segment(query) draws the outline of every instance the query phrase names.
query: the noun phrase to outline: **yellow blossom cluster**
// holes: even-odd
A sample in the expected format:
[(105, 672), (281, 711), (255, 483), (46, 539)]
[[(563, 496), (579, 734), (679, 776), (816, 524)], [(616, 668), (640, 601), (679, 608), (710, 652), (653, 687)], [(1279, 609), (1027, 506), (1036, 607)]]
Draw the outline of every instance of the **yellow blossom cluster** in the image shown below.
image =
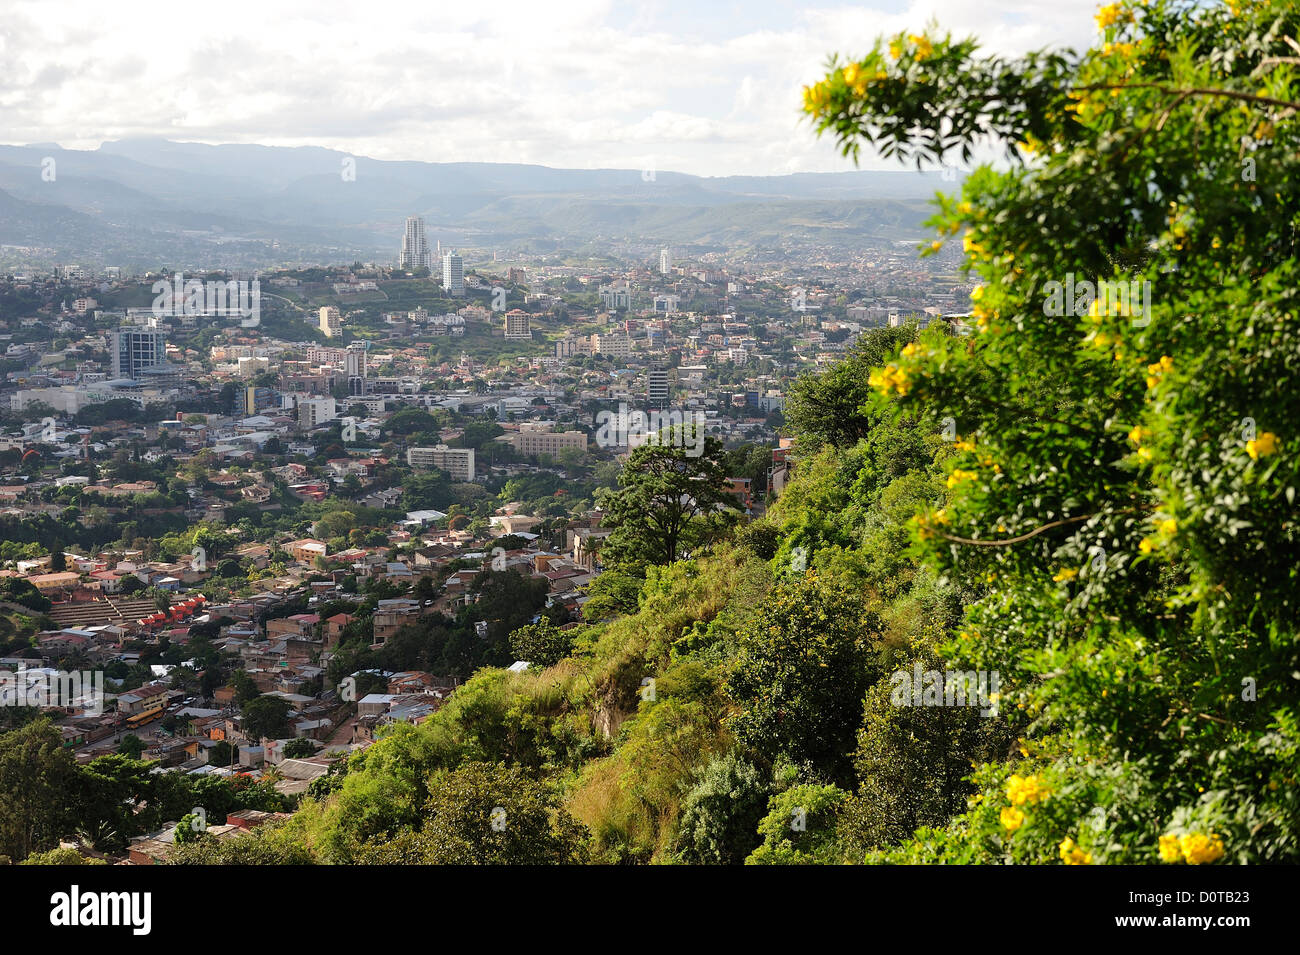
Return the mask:
[(1167, 543), (1177, 534), (1178, 526), (1176, 519), (1172, 518), (1157, 519), (1157, 535), (1143, 538), (1139, 545), (1139, 550), (1144, 554), (1149, 554), (1163, 546)]
[(1159, 837), (1159, 854), (1162, 861), (1173, 863), (1184, 862), (1191, 865), (1210, 864), (1225, 856), (1225, 848), (1221, 837), (1213, 833), (1191, 833), (1181, 836), (1166, 834)]
[(1123, 23), (1130, 23), (1134, 21), (1134, 13), (1119, 2), (1102, 6), (1096, 15), (1096, 21), (1099, 27), (1105, 29)]
[(869, 385), (887, 395), (895, 391), (900, 396), (905, 396), (911, 388), (913, 384), (906, 370), (895, 364), (891, 363), (883, 368), (872, 370), (869, 375)]
[(1065, 865), (1089, 865), (1092, 861), (1091, 854), (1079, 847), (1070, 836), (1061, 841), (1059, 848), (1060, 858)]
[(951, 489), (966, 481), (976, 479), (978, 476), (976, 472), (956, 468), (949, 476), (947, 480), (947, 487)]
[[(983, 258), (988, 258), (988, 249), (976, 239), (973, 230), (967, 230), (963, 237), (963, 249), (965, 253)], [(975, 298), (974, 291), (971, 298)]]
[(1148, 389), (1155, 389), (1159, 384), (1164, 375), (1172, 371), (1174, 367), (1173, 359), (1169, 356), (1165, 355), (1156, 363), (1148, 364), (1147, 371), (1146, 384)]
[(1053, 582), (1066, 582), (1078, 576), (1079, 571), (1075, 568), (1064, 568), (1056, 573), (1052, 578)]
[(1012, 807), (1004, 807), (1000, 813), (1000, 821), (1009, 833), (1014, 832), (1020, 828), (1024, 823), (1026, 818), (1024, 813), (1019, 809)]
[(1273, 432), (1262, 432), (1254, 439), (1247, 442), (1246, 449), (1249, 456), (1254, 459), (1270, 455), (1277, 451), (1279, 442)]
[(829, 85), (825, 81), (803, 88), (803, 108), (805, 112), (816, 115), (830, 106), (831, 92)]
[(1006, 787), (1006, 795), (1013, 805), (1017, 806), (1038, 802), (1047, 798), (1052, 790), (1036, 776), (1023, 777), (1019, 775), (1013, 775), (1008, 779)]

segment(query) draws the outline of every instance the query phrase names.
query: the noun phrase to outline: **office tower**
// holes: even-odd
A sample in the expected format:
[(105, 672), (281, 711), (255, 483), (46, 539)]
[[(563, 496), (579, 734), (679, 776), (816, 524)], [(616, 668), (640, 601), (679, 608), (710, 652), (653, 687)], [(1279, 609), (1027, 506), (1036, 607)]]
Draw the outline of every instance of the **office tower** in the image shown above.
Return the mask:
[(660, 260), (659, 271), (665, 275), (670, 274), (672, 270), (672, 256), (670, 248), (663, 248), (660, 253)]
[(110, 335), (113, 376), (118, 379), (138, 379), (142, 370), (166, 364), (165, 334), (161, 331), (140, 326), (120, 328)]
[(332, 306), (320, 307), (319, 314), (320, 330), (328, 337), (335, 337), (341, 335), (341, 316), (338, 308)]
[(350, 395), (363, 396), (367, 393), (367, 387), (366, 342), (354, 342), (348, 346), (345, 357), (345, 369), (348, 381)]
[(453, 251), (443, 257), (443, 279), (442, 286), (452, 297), (459, 297), (464, 296), (463, 259)]
[(669, 372), (666, 367), (659, 365), (653, 365), (647, 371), (647, 401), (650, 408), (661, 409), (667, 407), (670, 393)]
[(406, 269), (432, 268), (432, 259), (426, 237), (424, 220), (417, 216), (410, 216), (406, 220), (401, 252), (399, 258), (399, 267)]

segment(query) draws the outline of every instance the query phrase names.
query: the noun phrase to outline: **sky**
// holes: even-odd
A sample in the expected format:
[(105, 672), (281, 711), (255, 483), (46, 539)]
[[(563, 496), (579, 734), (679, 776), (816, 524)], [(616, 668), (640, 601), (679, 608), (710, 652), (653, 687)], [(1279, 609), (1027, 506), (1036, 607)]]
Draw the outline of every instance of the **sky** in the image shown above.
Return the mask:
[[(0, 28), (0, 140), (9, 144), (56, 143), (66, 148), (93, 149), (106, 140), (145, 136), (197, 142), (324, 146), (378, 159), (525, 162), (557, 167), (673, 170), (701, 175), (768, 175), (853, 168), (800, 114), (801, 88), (821, 77), (829, 53), (865, 54), (877, 35), (920, 30), (932, 19), (957, 35), (976, 35), (988, 51), (1009, 54), (1046, 46), (1086, 47), (1094, 39), (1096, 0), (870, 0), (866, 3), (700, 0), (521, 0), (403, 3), (282, 0), (224, 0), (219, 4), (158, 3), (147, 0), (6, 0)], [(861, 168), (896, 168), (894, 163), (863, 154)]]

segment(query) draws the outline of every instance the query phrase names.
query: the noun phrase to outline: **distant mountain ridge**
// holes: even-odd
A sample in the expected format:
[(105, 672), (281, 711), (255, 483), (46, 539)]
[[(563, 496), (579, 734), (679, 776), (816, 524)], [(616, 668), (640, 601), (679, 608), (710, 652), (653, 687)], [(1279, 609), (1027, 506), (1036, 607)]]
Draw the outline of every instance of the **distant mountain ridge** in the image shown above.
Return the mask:
[(324, 148), (197, 144), (155, 139), (110, 141), (94, 151), (66, 150), (53, 145), (0, 146), (0, 244), (49, 247), (64, 259), (136, 265), (236, 266), (267, 265), (294, 260), (395, 259), (405, 216), (424, 215), (430, 236), (446, 245), (538, 247), (628, 243), (731, 247), (839, 243), (864, 246), (920, 236), (928, 199), (957, 185), (935, 173), (860, 171), (772, 176), (700, 177), (676, 172), (609, 169), (580, 170), (507, 163), (436, 163), (374, 160)]

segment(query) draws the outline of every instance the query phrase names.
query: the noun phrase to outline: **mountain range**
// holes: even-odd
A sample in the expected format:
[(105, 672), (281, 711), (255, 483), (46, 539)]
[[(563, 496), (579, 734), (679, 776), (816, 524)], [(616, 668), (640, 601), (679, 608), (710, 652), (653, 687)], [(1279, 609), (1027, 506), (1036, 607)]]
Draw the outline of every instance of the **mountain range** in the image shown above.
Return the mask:
[(430, 240), (453, 246), (544, 251), (671, 245), (689, 250), (794, 248), (833, 245), (861, 248), (920, 238), (929, 198), (957, 186), (937, 173), (857, 171), (769, 176), (701, 177), (668, 171), (562, 169), (511, 163), (445, 163), (376, 160), (322, 148), (176, 142), (159, 139), (130, 139), (105, 143), (95, 150), (67, 150), (52, 144), (0, 146), (0, 246), (42, 247), (62, 261), (149, 267), (247, 267), (299, 262), (395, 260), (406, 215), (423, 215)]

